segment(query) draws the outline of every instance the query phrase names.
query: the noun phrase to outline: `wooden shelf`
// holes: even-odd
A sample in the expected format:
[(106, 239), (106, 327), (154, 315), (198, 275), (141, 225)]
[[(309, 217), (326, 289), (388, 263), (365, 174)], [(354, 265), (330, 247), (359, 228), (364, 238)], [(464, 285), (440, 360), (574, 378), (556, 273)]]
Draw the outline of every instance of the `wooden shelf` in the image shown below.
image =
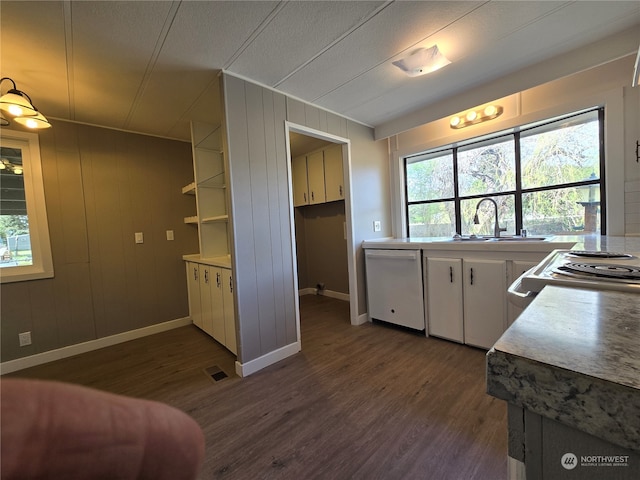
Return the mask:
[(217, 188), (225, 188), (225, 183), (224, 172), (219, 172), (214, 175), (198, 180), (198, 187)]
[(219, 216), (207, 217), (202, 219), (201, 223), (205, 224), (206, 223), (207, 223), (228, 222), (228, 215), (221, 215)]
[(191, 182), (191, 183), (183, 187), (182, 188), (182, 193), (185, 194), (195, 195), (196, 186), (195, 182)]
[(191, 216), (187, 217), (184, 217), (184, 223), (187, 224), (197, 224), (198, 222), (198, 217), (196, 216)]

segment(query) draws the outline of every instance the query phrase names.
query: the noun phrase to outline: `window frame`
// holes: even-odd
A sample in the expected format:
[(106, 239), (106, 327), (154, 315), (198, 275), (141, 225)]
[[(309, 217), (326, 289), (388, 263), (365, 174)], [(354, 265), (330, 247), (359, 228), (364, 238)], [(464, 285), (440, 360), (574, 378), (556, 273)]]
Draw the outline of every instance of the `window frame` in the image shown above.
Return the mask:
[(54, 272), (47, 213), (45, 200), (43, 176), (38, 134), (23, 132), (2, 128), (0, 132), (0, 145), (22, 149), (23, 173), (32, 256), (32, 265), (0, 267), (0, 280), (2, 284), (7, 283), (49, 278), (54, 277)]
[[(598, 106), (538, 121), (506, 131), (500, 131), (456, 143), (442, 146), (417, 153), (401, 156), (404, 193), (403, 207), (405, 234), (410, 239), (409, 207), (413, 205), (428, 204), (453, 201), (455, 210), (455, 228), (458, 233), (462, 232), (461, 200), (471, 200), (489, 197), (514, 196), (515, 222), (515, 231), (516, 235), (523, 227), (522, 195), (529, 193), (598, 184), (600, 188), (600, 235), (606, 235), (607, 217), (606, 193), (605, 126), (605, 106)], [(600, 174), (598, 179), (594, 181), (584, 181), (550, 185), (541, 187), (522, 188), (521, 167), (521, 152), (520, 143), (521, 135), (533, 129), (589, 113), (597, 111), (599, 140), (599, 162)], [(497, 143), (504, 137), (513, 137), (515, 152), (515, 189), (502, 192), (492, 192), (461, 197), (459, 192), (458, 169), (458, 152), (460, 148), (465, 149), (476, 144)], [(417, 201), (409, 201), (407, 175), (408, 159), (428, 155), (436, 155), (442, 152), (451, 152), (453, 159), (453, 165), (454, 197)]]

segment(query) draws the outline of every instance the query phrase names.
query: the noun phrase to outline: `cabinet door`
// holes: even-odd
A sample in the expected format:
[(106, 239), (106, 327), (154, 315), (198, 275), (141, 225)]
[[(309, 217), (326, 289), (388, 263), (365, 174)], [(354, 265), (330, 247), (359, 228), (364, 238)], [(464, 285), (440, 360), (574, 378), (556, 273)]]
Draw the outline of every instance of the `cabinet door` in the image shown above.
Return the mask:
[(211, 287), (212, 282), (211, 279), (211, 266), (199, 264), (200, 295), (202, 314), (202, 329), (210, 335), (212, 335), (213, 323), (212, 310)]
[(237, 341), (236, 336), (235, 313), (233, 290), (233, 280), (231, 270), (227, 269), (222, 269), (222, 282), (224, 315), (225, 345), (232, 353), (237, 354)]
[(190, 317), (195, 325), (200, 328), (203, 329), (202, 318), (202, 314), (200, 292), (199, 265), (188, 261), (186, 264), (187, 273), (188, 295)]
[(343, 162), (342, 155), (342, 145), (334, 145), (324, 149), (324, 163), (325, 181), (326, 201), (329, 202), (344, 199)]
[(463, 294), (464, 298), (464, 339), (467, 344), (489, 349), (506, 329), (506, 304), (507, 300), (506, 293), (506, 260), (463, 260), (464, 274)]
[(306, 155), (292, 159), (292, 171), (293, 197), (293, 202), (294, 206), (300, 206), (309, 204), (308, 182), (307, 169), (307, 162)]
[(318, 151), (307, 156), (307, 167), (310, 204), (315, 204), (324, 203), (326, 200), (324, 171), (324, 160), (323, 151)]
[(462, 270), (462, 260), (445, 258), (425, 258), (426, 265), (427, 291), (426, 297), (428, 331), (429, 335), (437, 336), (462, 343), (464, 342), (463, 315)]
[(212, 321), (212, 330), (211, 334), (215, 340), (224, 345), (225, 343), (225, 327), (224, 318), (223, 295), (222, 269), (213, 267), (212, 270), (213, 274), (211, 284)]

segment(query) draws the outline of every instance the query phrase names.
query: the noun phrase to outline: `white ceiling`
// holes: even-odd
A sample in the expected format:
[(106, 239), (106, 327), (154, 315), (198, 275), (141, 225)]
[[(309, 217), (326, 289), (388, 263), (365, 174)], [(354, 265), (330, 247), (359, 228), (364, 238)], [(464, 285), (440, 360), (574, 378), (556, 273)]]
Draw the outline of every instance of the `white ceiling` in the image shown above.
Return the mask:
[[(189, 141), (189, 120), (216, 121), (220, 111), (217, 72), (225, 70), (371, 126), (380, 127), (436, 103), (567, 52), (589, 46), (624, 31), (640, 32), (640, 1), (294, 1), (0, 1), (0, 72), (12, 78), (46, 116)], [(409, 78), (390, 63), (419, 48), (435, 45), (454, 63), (431, 75)], [(627, 44), (605, 53), (613, 59), (631, 53)], [(10, 85), (2, 83), (2, 94)]]

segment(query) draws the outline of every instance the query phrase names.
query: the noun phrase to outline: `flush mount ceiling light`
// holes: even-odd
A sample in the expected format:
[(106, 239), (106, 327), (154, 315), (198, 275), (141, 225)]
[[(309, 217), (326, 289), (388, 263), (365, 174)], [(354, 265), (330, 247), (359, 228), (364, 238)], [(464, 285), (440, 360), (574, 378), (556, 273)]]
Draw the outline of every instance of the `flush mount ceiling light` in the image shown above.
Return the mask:
[(489, 105), (482, 108), (473, 109), (467, 112), (453, 116), (450, 120), (450, 127), (454, 129), (458, 129), (490, 120), (499, 117), (503, 112), (503, 107), (498, 105)]
[(409, 77), (414, 77), (430, 73), (439, 69), (451, 63), (439, 50), (437, 44), (427, 49), (420, 48), (404, 59), (392, 62), (396, 66), (406, 73)]
[[(5, 80), (11, 82), (13, 87), (0, 97), (0, 110), (12, 118), (18, 123), (32, 129), (42, 129), (51, 127), (51, 125), (44, 115), (38, 111), (38, 110), (33, 104), (30, 97), (24, 92), (17, 89), (15, 82), (10, 77), (3, 77), (0, 81), (0, 86)], [(9, 119), (2, 117), (4, 127), (10, 124)]]

